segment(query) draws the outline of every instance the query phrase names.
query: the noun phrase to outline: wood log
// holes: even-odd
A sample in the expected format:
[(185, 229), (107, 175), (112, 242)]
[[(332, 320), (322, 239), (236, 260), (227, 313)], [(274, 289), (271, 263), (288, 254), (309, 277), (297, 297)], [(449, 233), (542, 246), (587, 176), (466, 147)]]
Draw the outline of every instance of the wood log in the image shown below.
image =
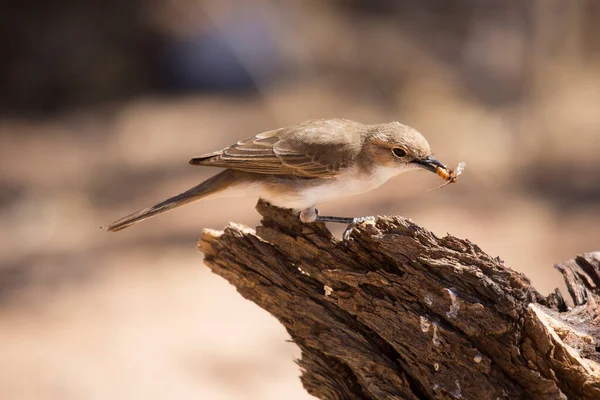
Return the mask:
[(322, 223), (302, 224), (293, 212), (260, 201), (256, 208), (264, 218), (255, 230), (231, 222), (223, 231), (205, 230), (197, 246), (205, 255), (205, 264), (236, 287), (240, 294), (269, 312), (282, 323), (301, 350), (301, 379), (306, 391), (320, 399), (600, 399), (600, 253), (589, 253), (556, 266), (565, 277), (574, 305), (569, 308), (558, 289), (549, 296), (542, 296), (533, 288), (529, 279), (505, 265), (501, 259), (491, 257), (470, 241), (448, 235), (441, 238), (403, 217), (382, 217), (353, 226), (347, 241), (338, 240)]

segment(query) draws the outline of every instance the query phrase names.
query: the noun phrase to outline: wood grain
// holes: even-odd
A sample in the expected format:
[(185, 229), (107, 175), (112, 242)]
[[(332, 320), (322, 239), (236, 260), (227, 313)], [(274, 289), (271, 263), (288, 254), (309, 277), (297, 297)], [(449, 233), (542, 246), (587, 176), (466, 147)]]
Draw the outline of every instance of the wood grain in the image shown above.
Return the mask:
[(242, 296), (256, 303), (278, 319), (301, 349), (302, 382), (308, 392), (322, 399), (600, 399), (599, 319), (600, 253), (590, 253), (557, 266), (565, 276), (576, 307), (569, 309), (558, 290), (547, 298), (535, 291), (528, 278), (506, 266), (502, 260), (488, 256), (474, 243), (448, 235), (441, 238), (402, 217), (380, 217), (374, 222), (365, 222), (353, 228), (348, 242), (342, 242), (332, 235), (323, 224), (302, 224), (292, 212), (259, 201), (257, 208), (263, 218), (256, 230), (232, 223), (223, 231), (205, 230), (198, 245), (208, 267), (234, 285)]

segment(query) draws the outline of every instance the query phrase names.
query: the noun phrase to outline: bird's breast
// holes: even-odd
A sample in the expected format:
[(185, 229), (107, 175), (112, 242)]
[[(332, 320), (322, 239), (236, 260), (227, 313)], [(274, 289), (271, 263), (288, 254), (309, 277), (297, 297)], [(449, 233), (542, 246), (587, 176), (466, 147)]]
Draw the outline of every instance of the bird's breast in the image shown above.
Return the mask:
[(277, 190), (271, 190), (262, 197), (276, 205), (283, 207), (302, 209), (310, 207), (317, 204), (336, 200), (344, 197), (364, 193), (372, 190), (380, 186), (392, 177), (402, 172), (402, 170), (397, 168), (390, 168), (382, 167), (369, 174), (352, 171), (346, 172), (332, 178), (324, 178), (309, 180), (288, 185), (283, 185)]

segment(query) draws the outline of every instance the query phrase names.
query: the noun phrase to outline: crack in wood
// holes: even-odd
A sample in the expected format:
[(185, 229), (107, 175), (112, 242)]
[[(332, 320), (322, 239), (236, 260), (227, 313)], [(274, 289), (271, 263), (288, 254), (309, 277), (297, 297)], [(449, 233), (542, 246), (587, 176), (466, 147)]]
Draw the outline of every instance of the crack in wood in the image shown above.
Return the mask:
[(229, 225), (223, 232), (204, 231), (198, 246), (205, 255), (205, 264), (233, 284), (243, 296), (259, 305), (280, 320), (304, 354), (298, 362), (302, 369), (302, 381), (308, 392), (322, 399), (600, 399), (599, 316), (600, 253), (589, 253), (556, 266), (563, 273), (576, 307), (568, 310), (559, 290), (546, 297), (536, 292), (527, 278), (505, 266), (498, 257), (491, 257), (470, 241), (449, 236), (440, 238), (409, 220), (398, 217), (380, 217), (368, 224), (359, 224), (352, 229), (348, 243), (338, 241), (323, 224), (302, 224), (292, 212), (260, 202), (256, 207), (264, 218), (256, 231), (236, 224)]

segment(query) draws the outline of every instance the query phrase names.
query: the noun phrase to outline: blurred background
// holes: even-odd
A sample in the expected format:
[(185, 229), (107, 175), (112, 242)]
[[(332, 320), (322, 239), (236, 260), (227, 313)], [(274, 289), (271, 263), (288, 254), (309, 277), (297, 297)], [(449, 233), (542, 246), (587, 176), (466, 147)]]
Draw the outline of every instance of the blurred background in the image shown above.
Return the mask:
[(431, 193), (441, 182), (434, 174), (416, 172), (397, 177), (371, 193), (318, 207), (325, 214), (349, 215), (401, 214), (442, 236), (448, 233), (468, 239), (529, 277), (544, 295), (563, 283), (552, 264), (600, 247), (600, 2), (593, 0), (507, 0), (500, 2), (469, 0), (340, 0), (336, 1), (198, 0), (64, 0), (51, 2), (25, 0), (1, 5), (0, 22), (0, 394), (8, 399), (309, 399), (298, 379), (299, 369), (292, 360), (300, 354), (278, 322), (239, 295), (226, 281), (210, 274), (195, 246), (202, 228), (223, 228), (230, 220), (254, 226), (260, 221), (254, 207), (256, 199), (205, 200), (112, 235), (98, 228), (115, 219), (191, 187), (218, 171), (187, 165), (189, 157), (222, 148), (243, 137), (313, 118), (345, 117), (368, 124), (399, 120), (423, 132), (440, 161), (452, 165), (464, 160), (468, 165), (459, 183)]

